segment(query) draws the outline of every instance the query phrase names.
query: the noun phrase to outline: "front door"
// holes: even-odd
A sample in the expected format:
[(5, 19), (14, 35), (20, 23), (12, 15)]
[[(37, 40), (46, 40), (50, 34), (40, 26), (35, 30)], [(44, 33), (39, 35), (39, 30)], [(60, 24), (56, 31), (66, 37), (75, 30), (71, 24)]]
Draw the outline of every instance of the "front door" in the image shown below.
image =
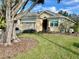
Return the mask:
[(44, 19), (42, 24), (43, 32), (47, 32), (48, 24), (48, 20), (46, 19)]

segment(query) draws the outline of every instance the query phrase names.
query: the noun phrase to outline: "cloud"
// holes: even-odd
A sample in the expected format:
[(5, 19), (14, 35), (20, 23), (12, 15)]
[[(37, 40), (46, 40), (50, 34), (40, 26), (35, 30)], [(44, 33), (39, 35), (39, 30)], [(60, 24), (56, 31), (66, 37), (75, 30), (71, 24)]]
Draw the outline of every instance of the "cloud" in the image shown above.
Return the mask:
[(37, 5), (39, 6), (35, 6), (32, 11), (37, 11), (42, 10), (43, 6), (42, 8), (42, 5)]
[(57, 13), (58, 12), (55, 6), (51, 6), (53, 7), (43, 7), (43, 10), (47, 10)]
[(57, 10), (55, 6), (49, 7), (44, 7), (41, 5), (37, 6), (32, 10), (34, 11), (38, 12), (36, 11), (42, 11), (49, 10), (53, 12), (57, 13)]
[(79, 9), (79, 5), (76, 6), (64, 8), (59, 9), (61, 10), (66, 11), (69, 13), (73, 13), (73, 10), (75, 10)]
[(72, 1), (79, 2), (79, 0), (74, 0)]
[(79, 9), (79, 5), (78, 5), (71, 7), (67, 7), (67, 10), (72, 10)]
[[(47, 5), (46, 7), (42, 5), (37, 5), (32, 11), (36, 12), (41, 11), (49, 10), (56, 13), (61, 10), (66, 11), (69, 13), (73, 13), (73, 11), (79, 9), (79, 5), (77, 5), (69, 7), (62, 8), (58, 9), (54, 6), (48, 7)], [(79, 0), (78, 0), (78, 1), (79, 1)]]
[(69, 5), (75, 3), (79, 3), (79, 0), (72, 0), (70, 1), (64, 1), (63, 4)]
[(57, 11), (56, 7), (52, 6), (54, 7), (50, 7), (49, 10), (56, 13)]

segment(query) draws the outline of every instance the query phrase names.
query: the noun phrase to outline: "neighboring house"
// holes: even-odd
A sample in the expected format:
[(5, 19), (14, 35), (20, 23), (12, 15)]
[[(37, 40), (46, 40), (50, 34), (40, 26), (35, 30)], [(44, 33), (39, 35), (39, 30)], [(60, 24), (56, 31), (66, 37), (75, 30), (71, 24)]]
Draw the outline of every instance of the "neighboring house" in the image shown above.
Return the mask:
[(56, 32), (62, 32), (62, 31), (66, 32), (70, 29), (69, 28), (73, 27), (75, 22), (67, 17), (65, 17), (59, 14), (57, 14), (53, 12), (46, 10), (48, 11), (44, 11), (39, 13), (30, 13), (26, 16), (22, 18), (22, 19), (18, 21), (18, 26), (17, 26), (21, 31), (31, 29), (36, 30), (38, 32), (43, 31)]

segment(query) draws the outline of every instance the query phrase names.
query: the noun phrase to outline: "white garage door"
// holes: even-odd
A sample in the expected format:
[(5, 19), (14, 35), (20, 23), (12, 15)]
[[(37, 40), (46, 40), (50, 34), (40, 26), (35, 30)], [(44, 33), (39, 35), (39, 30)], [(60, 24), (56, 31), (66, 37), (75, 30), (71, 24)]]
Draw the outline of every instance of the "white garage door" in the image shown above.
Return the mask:
[(31, 29), (35, 29), (35, 22), (22, 22), (24, 29), (25, 30)]

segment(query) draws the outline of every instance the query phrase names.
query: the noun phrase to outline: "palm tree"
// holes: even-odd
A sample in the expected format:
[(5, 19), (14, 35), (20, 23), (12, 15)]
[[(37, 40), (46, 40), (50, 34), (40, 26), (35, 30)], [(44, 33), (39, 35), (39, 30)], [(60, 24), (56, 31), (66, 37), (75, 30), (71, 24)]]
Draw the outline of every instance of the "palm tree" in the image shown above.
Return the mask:
[[(16, 36), (15, 29), (15, 23), (14, 22), (19, 19), (21, 19), (22, 16), (23, 18), (23, 16), (28, 14), (35, 6), (36, 5), (41, 3), (44, 4), (44, 0), (1, 0), (0, 1), (2, 1), (2, 6), (0, 10), (0, 13), (2, 16), (3, 17), (6, 19), (6, 36), (5, 34), (6, 38), (5, 40), (4, 38), (6, 45), (10, 45), (11, 44), (11, 40), (13, 40), (13, 38), (15, 42), (17, 40), (14, 39), (18, 39)], [(24, 9), (28, 2), (29, 2), (32, 1), (32, 3), (30, 7), (26, 10), (24, 10)], [(59, 4), (59, 2), (62, 0), (57, 0)]]

